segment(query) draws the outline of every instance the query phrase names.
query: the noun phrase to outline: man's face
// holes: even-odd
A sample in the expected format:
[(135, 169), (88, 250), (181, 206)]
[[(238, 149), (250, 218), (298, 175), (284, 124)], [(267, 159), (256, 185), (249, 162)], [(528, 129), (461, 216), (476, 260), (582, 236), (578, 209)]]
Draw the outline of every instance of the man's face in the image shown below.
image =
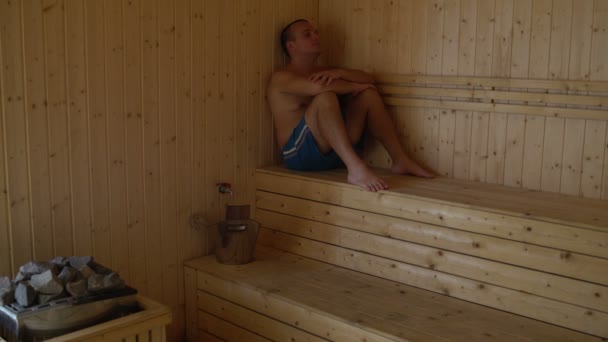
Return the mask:
[(288, 42), (288, 46), (292, 55), (297, 54), (319, 54), (321, 51), (321, 46), (317, 29), (314, 26), (307, 22), (299, 22), (292, 25), (291, 29), (294, 39)]

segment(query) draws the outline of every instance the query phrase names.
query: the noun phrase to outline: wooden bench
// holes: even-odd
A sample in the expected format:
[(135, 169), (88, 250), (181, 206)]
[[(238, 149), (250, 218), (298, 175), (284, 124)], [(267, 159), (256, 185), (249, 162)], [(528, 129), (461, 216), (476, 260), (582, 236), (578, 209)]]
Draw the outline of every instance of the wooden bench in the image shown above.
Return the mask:
[(255, 217), (262, 227), (258, 239), (257, 260), (249, 265), (227, 266), (218, 264), (212, 256), (189, 261), (186, 266), (187, 323), (190, 340), (277, 341), (326, 340), (347, 341), (442, 340), (485, 341), (490, 340), (579, 341), (608, 339), (608, 202), (444, 178), (429, 180), (381, 173), (391, 186), (389, 190), (376, 193), (366, 192), (345, 182), (346, 173), (342, 170), (313, 173), (292, 172), (279, 167), (268, 167), (257, 171), (257, 205)]

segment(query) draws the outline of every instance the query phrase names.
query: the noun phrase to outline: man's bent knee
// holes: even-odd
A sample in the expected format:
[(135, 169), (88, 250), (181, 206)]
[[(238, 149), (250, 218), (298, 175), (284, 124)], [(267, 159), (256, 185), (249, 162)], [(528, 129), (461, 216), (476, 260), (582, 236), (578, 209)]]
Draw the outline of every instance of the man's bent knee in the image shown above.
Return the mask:
[(368, 88), (359, 93), (359, 97), (366, 98), (380, 98), (380, 95), (376, 88)]
[(334, 106), (339, 105), (338, 98), (335, 92), (323, 92), (313, 97), (312, 104), (316, 106), (325, 106), (323, 107)]

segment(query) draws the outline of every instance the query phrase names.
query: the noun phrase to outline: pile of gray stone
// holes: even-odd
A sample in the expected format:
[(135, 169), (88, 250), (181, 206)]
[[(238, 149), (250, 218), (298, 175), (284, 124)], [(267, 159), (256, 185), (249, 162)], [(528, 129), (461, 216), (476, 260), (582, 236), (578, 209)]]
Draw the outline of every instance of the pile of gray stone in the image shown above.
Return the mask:
[(125, 282), (113, 271), (94, 261), (92, 256), (74, 256), (69, 258), (59, 257), (47, 262), (31, 261), (21, 266), (16, 277), (12, 280), (8, 277), (0, 277), (0, 305), (9, 305), (16, 302), (24, 308), (45, 304), (54, 300), (70, 296), (79, 297), (125, 288)]

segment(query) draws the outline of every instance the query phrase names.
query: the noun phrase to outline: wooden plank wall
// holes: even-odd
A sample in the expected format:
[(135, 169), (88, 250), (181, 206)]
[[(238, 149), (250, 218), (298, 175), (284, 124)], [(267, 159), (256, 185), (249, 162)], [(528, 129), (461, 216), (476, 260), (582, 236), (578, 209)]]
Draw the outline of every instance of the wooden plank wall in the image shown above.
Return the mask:
[[(100, 262), (117, 270), (121, 276), (141, 293), (171, 306), (175, 323), (169, 328), (170, 341), (184, 334), (183, 261), (210, 252), (212, 243), (205, 232), (190, 229), (189, 218), (193, 212), (203, 213), (211, 223), (222, 217), (224, 204), (254, 203), (255, 189), (253, 178), (256, 167), (273, 163), (275, 157), (272, 122), (264, 97), (266, 81), (272, 69), (284, 61), (278, 46), (278, 32), (289, 21), (301, 16), (317, 21), (318, 0), (106, 0), (35, 0), (0, 0), (0, 275), (13, 275), (25, 261), (49, 259), (57, 255), (93, 255)], [(220, 195), (215, 185), (219, 181), (233, 182), (234, 196)]]
[[(320, 0), (319, 24), (325, 51), (324, 60), (327, 64), (363, 69), (373, 72), (408, 74), (495, 77), (533, 79), (608, 80), (608, 1), (598, 0)], [(414, 157), (445, 176), (567, 194), (584, 197), (608, 199), (608, 141), (606, 120), (593, 120), (550, 118), (529, 115), (420, 108), (392, 107), (391, 111), (403, 144)], [(389, 163), (388, 155), (373, 141), (368, 148), (367, 159), (371, 164), (384, 167)]]

